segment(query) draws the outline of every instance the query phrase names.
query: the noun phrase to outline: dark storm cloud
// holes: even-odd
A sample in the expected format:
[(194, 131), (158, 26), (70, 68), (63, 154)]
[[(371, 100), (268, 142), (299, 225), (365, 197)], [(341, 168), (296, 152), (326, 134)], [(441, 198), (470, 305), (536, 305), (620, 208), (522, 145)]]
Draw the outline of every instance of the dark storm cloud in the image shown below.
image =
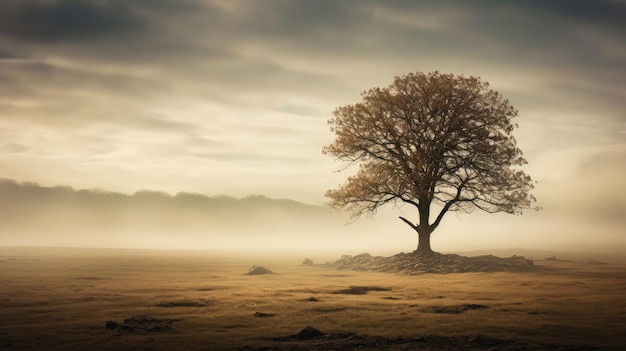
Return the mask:
[[(520, 53), (528, 52), (532, 48), (563, 44), (555, 40), (560, 39), (569, 45), (576, 37), (572, 27), (589, 26), (613, 33), (617, 38), (624, 27), (626, 9), (624, 3), (608, 1), (475, 1), (470, 3), (457, 1), (430, 2), (414, 1), (286, 1), (231, 1), (227, 2), (157, 1), (43, 1), (26, 0), (1, 3), (0, 31), (5, 36), (20, 40), (67, 42), (78, 40), (91, 40), (95, 51), (99, 42), (111, 38), (118, 39), (119, 48), (132, 49), (128, 42), (139, 45), (142, 50), (159, 55), (218, 55), (230, 52), (239, 45), (248, 42), (272, 43), (285, 50), (296, 48), (307, 54), (331, 52), (335, 55), (360, 49), (371, 49), (368, 37), (380, 46), (380, 52), (368, 54), (376, 56), (392, 48), (417, 53), (424, 48), (462, 49), (476, 43), (466, 42), (457, 36), (459, 30), (473, 31), (499, 41)], [(385, 9), (412, 19), (416, 27), (399, 30), (400, 22), (378, 23), (367, 10), (372, 8)], [(462, 13), (462, 17), (452, 17), (452, 21), (441, 23), (441, 28), (426, 30), (420, 26), (434, 10), (438, 13)], [(122, 56), (128, 53), (116, 52)]]
[(626, 21), (626, 2), (619, 0), (556, 0), (552, 1), (532, 0), (528, 1), (522, 0), (517, 0), (518, 5), (525, 8), (536, 12), (539, 10), (547, 12), (552, 16), (568, 18), (573, 20), (611, 28), (619, 28), (623, 29)]
[(507, 2), (483, 2), (471, 18), (469, 26), (499, 42), (516, 54), (520, 54), (522, 58), (532, 58), (534, 53), (539, 53), (542, 60), (554, 64), (565, 58), (569, 59), (564, 64), (574, 63), (584, 65), (599, 59), (608, 60), (598, 48), (594, 48), (591, 43), (585, 40), (584, 35), (591, 34), (617, 40), (623, 46), (623, 36), (626, 31), (626, 3), (602, 1), (509, 1)]
[(103, 37), (114, 34), (134, 32), (141, 28), (141, 23), (128, 4), (124, 2), (68, 1), (36, 1), (25, 0), (21, 1), (5, 1), (0, 4), (0, 30), (4, 35), (18, 39), (44, 42), (49, 41), (67, 41), (91, 39), (95, 37)]
[[(597, 59), (601, 55), (595, 50), (589, 51), (589, 45), (581, 41), (581, 30), (590, 29), (604, 35), (622, 40), (626, 21), (626, 7), (624, 3), (597, 1), (477, 1), (470, 2), (448, 1), (434, 3), (416, 2), (395, 2), (391, 1), (378, 6), (394, 10), (396, 15), (415, 15), (414, 23), (417, 29), (407, 31), (405, 36), (417, 36), (418, 40), (423, 39), (427, 42), (432, 35), (438, 35), (442, 39), (447, 38), (451, 40), (436, 40), (436, 46), (453, 50), (469, 49), (462, 54), (472, 56), (496, 55), (491, 59), (496, 59), (505, 57), (513, 62), (530, 59), (552, 64), (568, 64), (573, 61), (584, 61), (590, 58)], [(458, 12), (459, 16), (453, 17), (451, 22), (441, 23), (441, 28), (426, 33), (418, 26), (420, 21), (425, 21), (418, 14), (429, 13), (433, 11), (444, 14)], [(430, 35), (420, 38), (419, 33)], [(582, 56), (569, 56), (572, 52)]]
[[(569, 75), (577, 77), (585, 87), (577, 87), (583, 93), (596, 90), (598, 95), (608, 96), (590, 85), (598, 80), (616, 92), (624, 83), (623, 64), (624, 40), (618, 34), (624, 31), (624, 3), (612, 1), (474, 1), (470, 3), (459, 1), (279, 1), (200, 1), (132, 0), (126, 1), (24, 0), (0, 3), (0, 47), (9, 47), (11, 53), (36, 59), (51, 57), (71, 60), (72, 64), (88, 65), (81, 68), (35, 63), (21, 67), (24, 77), (33, 77), (27, 82), (13, 77), (13, 83), (37, 90), (33, 83), (49, 84), (51, 76), (56, 84), (83, 90), (106, 90), (138, 99), (161, 94), (184, 94), (231, 104), (246, 103), (260, 91), (277, 93), (291, 91), (332, 100), (341, 91), (351, 91), (350, 84), (364, 90), (371, 82), (360, 83), (357, 77), (347, 76), (346, 70), (361, 64), (375, 74), (387, 77), (410, 70), (461, 70), (468, 74), (481, 73), (492, 66), (512, 76), (523, 70), (558, 76), (561, 85), (570, 84), (563, 79)], [(151, 71), (149, 75), (130, 75), (137, 70)], [(105, 67), (116, 65), (114, 72), (106, 72)], [(598, 37), (607, 39), (605, 44), (593, 39)]]
[(170, 1), (166, 0), (113, 0), (109, 1), (89, 0), (23, 0), (19, 1), (0, 1), (0, 46), (10, 47), (14, 53), (26, 58), (59, 57), (69, 57), (80, 60), (91, 60), (113, 62), (142, 62), (148, 64), (155, 60), (195, 55), (209, 56), (210, 50), (196, 45), (192, 35), (201, 33), (190, 19), (209, 14), (217, 10), (214, 7), (191, 0)]
[[(356, 62), (385, 65), (396, 62), (404, 64), (413, 58), (417, 70), (425, 60), (442, 63), (453, 60), (480, 66), (487, 56), (502, 63), (546, 66), (565, 71), (567, 67), (589, 66), (596, 62), (611, 63), (605, 54), (581, 41), (579, 28), (592, 28), (588, 35), (613, 35), (624, 29), (620, 14), (624, 4), (609, 2), (561, 2), (517, 1), (513, 2), (479, 1), (470, 3), (455, 1), (433, 2), (399, 1), (376, 2), (370, 1), (262, 1), (194, 2), (136, 1), (119, 2), (71, 1), (24, 1), (5, 7), (4, 35), (23, 40), (18, 43), (25, 52), (38, 56), (52, 54), (99, 61), (130, 63), (168, 70), (170, 74), (200, 73), (204, 64), (207, 74), (226, 83), (243, 76), (252, 83), (259, 79), (276, 81), (279, 77), (287, 77), (294, 82), (312, 77), (292, 78), (300, 70), (320, 71), (337, 69), (335, 65)], [(25, 48), (22, 41), (31, 40), (49, 40), (67, 45), (37, 48), (37, 43)], [(298, 69), (285, 70), (284, 61), (290, 58), (302, 61)], [(76, 40), (84, 40), (80, 46), (71, 45)], [(219, 78), (220, 73), (230, 78)], [(390, 16), (380, 17), (383, 12)]]
[(5, 59), (15, 58), (14, 54), (13, 56), (9, 51), (6, 51), (1, 48), (0, 49), (0, 60)]

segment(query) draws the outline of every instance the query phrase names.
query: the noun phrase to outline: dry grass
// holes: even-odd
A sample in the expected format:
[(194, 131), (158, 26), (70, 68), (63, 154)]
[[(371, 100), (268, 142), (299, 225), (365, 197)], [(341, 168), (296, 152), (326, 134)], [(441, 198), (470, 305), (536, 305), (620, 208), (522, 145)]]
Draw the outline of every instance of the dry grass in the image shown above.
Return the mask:
[[(3, 248), (0, 254), (0, 349), (17, 350), (53, 349), (66, 350), (162, 350), (175, 349), (198, 350), (232, 349), (267, 342), (265, 338), (293, 335), (309, 324), (325, 332), (351, 332), (390, 337), (427, 335), (487, 335), (492, 337), (544, 344), (601, 346), (618, 348), (626, 346), (626, 302), (626, 262), (616, 261), (603, 265), (588, 265), (576, 262), (540, 261), (535, 263), (546, 268), (533, 273), (476, 273), (410, 276), (333, 270), (299, 265), (302, 258), (245, 259), (222, 258), (196, 253), (52, 250)], [(105, 322), (111, 319), (120, 323), (137, 315), (171, 321), (171, 329), (155, 333), (143, 330), (127, 333), (105, 329)], [(336, 293), (351, 286), (391, 288), (387, 291), (370, 290), (365, 294), (342, 294)], [(261, 264), (278, 274), (256, 276), (244, 275), (253, 264)], [(473, 304), (488, 308), (468, 308), (460, 313), (436, 313)], [(254, 315), (256, 311), (275, 315), (262, 318)], [(319, 301), (306, 301), (313, 296)]]

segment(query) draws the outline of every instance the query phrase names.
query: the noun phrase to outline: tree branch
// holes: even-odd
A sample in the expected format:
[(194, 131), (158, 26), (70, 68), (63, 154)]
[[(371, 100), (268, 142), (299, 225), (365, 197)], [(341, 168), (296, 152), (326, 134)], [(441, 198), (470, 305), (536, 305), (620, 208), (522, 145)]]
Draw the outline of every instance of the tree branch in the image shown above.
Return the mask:
[(398, 217), (412, 228), (417, 231), (419, 227), (419, 226), (414, 225), (414, 224), (407, 219), (401, 216)]
[(470, 179), (470, 177), (466, 178), (459, 184), (455, 197), (446, 203), (436, 218), (436, 219), (431, 226), (432, 230), (436, 229), (440, 223), (443, 217), (455, 203), (459, 202), (461, 197), (461, 193), (465, 185)]

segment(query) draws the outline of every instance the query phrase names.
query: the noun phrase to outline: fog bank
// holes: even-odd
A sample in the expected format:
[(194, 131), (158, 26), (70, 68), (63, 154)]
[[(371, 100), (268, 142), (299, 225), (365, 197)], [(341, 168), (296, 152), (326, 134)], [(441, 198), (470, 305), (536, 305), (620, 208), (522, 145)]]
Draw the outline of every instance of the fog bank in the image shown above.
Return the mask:
[[(414, 219), (417, 213), (410, 206), (381, 208), (374, 219), (362, 218), (349, 223), (347, 214), (333, 211), (325, 206), (308, 204), (286, 199), (274, 199), (259, 195), (252, 195), (240, 198), (223, 195), (209, 196), (197, 193), (181, 192), (174, 194), (151, 190), (140, 190), (131, 195), (103, 190), (78, 190), (68, 186), (42, 186), (37, 183), (0, 179), (0, 246), (47, 246), (109, 248), (176, 249), (263, 251), (321, 251), (354, 254), (365, 252), (381, 255), (413, 251), (417, 244), (417, 237), (414, 231), (398, 219), (399, 215)], [(449, 213), (432, 237), (432, 249), (442, 252), (511, 248), (591, 252), (609, 252), (620, 253), (626, 245), (621, 226), (598, 222), (591, 231), (587, 219), (577, 222), (544, 213), (548, 210), (516, 216), (501, 214), (491, 215), (483, 213), (461, 214)]]

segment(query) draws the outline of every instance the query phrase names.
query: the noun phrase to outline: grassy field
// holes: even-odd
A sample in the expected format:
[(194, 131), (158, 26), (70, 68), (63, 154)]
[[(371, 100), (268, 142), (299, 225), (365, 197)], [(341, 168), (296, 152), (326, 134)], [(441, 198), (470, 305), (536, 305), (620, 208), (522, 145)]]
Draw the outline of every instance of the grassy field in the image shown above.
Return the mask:
[[(421, 336), (431, 334), (444, 336), (485, 335), (494, 338), (546, 345), (581, 346), (621, 349), (626, 347), (626, 263), (622, 258), (594, 256), (606, 264), (584, 264), (584, 257), (553, 261), (537, 260), (535, 264), (542, 267), (535, 272), (507, 273), (426, 274), (417, 276), (332, 270), (318, 266), (302, 266), (303, 257), (231, 257), (199, 252), (9, 248), (0, 248), (0, 350), (236, 350), (247, 346), (254, 348), (281, 344), (271, 338), (293, 335), (308, 325), (327, 333), (354, 333), (392, 338)], [(375, 286), (391, 289), (359, 295), (336, 293), (351, 286)], [(263, 265), (277, 274), (251, 276), (245, 274), (251, 265)], [(133, 325), (133, 330), (104, 329), (107, 321)], [(462, 305), (482, 305), (486, 308), (463, 310)], [(256, 312), (273, 315), (260, 318)]]

